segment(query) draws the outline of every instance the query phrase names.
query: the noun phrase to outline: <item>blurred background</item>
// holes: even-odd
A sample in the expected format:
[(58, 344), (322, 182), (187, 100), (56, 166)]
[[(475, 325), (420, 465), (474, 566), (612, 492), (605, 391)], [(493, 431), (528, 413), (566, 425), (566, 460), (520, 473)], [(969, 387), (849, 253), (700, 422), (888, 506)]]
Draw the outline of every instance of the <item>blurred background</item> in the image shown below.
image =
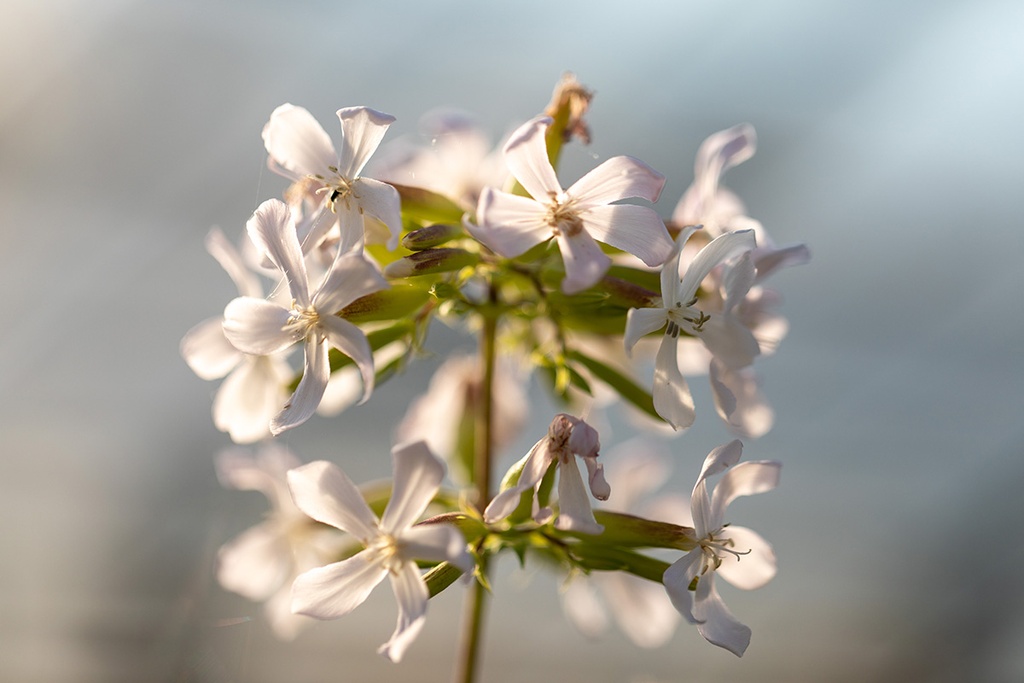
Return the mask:
[[(552, 3), (74, 0), (7, 0), (0, 9), (0, 273), (5, 325), (0, 335), (0, 679), (11, 681), (441, 681), (448, 680), (461, 603), (458, 587), (432, 601), (426, 629), (402, 665), (391, 665), (374, 653), (392, 630), (395, 604), (385, 589), (349, 617), (312, 628), (290, 644), (275, 641), (256, 606), (219, 588), (212, 577), (216, 548), (259, 519), (267, 505), (261, 495), (220, 489), (212, 459), (229, 441), (210, 422), (213, 385), (195, 377), (177, 355), (179, 339), (194, 323), (221, 311), (235, 289), (202, 245), (214, 224), (235, 238), (254, 207), (285, 187), (266, 167), (260, 132), (273, 108), (286, 101), (306, 107), (336, 136), (335, 109), (363, 103), (398, 117), (386, 139), (416, 134), (419, 116), (440, 105), (472, 110), (495, 140), (542, 109), (562, 72), (571, 70), (596, 93), (590, 117), (594, 143), (569, 148), (562, 180), (570, 181), (602, 159), (626, 152), (669, 176), (658, 209), (666, 218), (692, 177), (693, 155), (707, 134), (746, 120), (758, 128), (758, 154), (725, 178), (778, 243), (808, 242), (814, 261), (775, 276), (792, 330), (776, 355), (759, 363), (764, 390), (778, 412), (775, 430), (746, 446), (746, 458), (784, 461), (783, 485), (775, 493), (737, 502), (733, 517), (771, 539), (781, 560), (779, 577), (755, 594), (722, 588), (733, 613), (753, 628), (753, 642), (742, 660), (709, 645), (683, 626), (665, 648), (639, 651), (617, 632), (595, 642), (577, 633), (560, 614), (557, 579), (501, 565), (487, 632), (483, 681), (1024, 681), (1023, 544), (1024, 238), (1019, 211), (1024, 179), (1024, 6), (1016, 2), (568, 2)], [(391, 430), (438, 363), (428, 359), (335, 421), (317, 418), (282, 439), (304, 460), (327, 458), (344, 465), (356, 481), (388, 476)], [(698, 425), (671, 445), (678, 457), (669, 488), (687, 494), (706, 452), (731, 437), (715, 417), (703, 382), (695, 380)], [(551, 411), (537, 411), (518, 449), (538, 439)]]

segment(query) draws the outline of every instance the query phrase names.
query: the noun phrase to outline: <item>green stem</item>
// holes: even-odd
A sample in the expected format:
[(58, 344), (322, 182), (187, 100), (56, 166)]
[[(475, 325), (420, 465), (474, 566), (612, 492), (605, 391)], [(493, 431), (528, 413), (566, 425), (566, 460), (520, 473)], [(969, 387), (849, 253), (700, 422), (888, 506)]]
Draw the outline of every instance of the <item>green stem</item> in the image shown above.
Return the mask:
[[(482, 370), (480, 401), (476, 416), (476, 447), (473, 475), (478, 507), (482, 511), (491, 499), (492, 460), (494, 413), (494, 382), (496, 355), (497, 317), (494, 312), (497, 293), (491, 285), (490, 294), (490, 307), (483, 312), (484, 318), (480, 341)], [(457, 683), (473, 683), (476, 679), (482, 647), (482, 636), (487, 597), (488, 559), (485, 551), (479, 554), (479, 576), (473, 584), (465, 606), (462, 636), (459, 645), (459, 657), (453, 681)]]

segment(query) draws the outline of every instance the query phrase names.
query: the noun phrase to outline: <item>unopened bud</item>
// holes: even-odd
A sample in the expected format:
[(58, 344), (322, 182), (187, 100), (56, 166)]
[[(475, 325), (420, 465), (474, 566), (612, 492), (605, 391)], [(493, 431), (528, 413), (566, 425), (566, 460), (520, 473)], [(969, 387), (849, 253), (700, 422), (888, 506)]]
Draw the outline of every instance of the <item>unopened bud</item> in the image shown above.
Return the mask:
[(433, 224), (410, 232), (403, 237), (401, 241), (402, 246), (412, 251), (419, 251), (439, 246), (464, 234), (460, 226), (445, 224)]
[(457, 248), (441, 248), (414, 252), (408, 256), (388, 264), (383, 270), (384, 277), (392, 279), (435, 273), (455, 271), (467, 266), (475, 265), (480, 259), (479, 255)]

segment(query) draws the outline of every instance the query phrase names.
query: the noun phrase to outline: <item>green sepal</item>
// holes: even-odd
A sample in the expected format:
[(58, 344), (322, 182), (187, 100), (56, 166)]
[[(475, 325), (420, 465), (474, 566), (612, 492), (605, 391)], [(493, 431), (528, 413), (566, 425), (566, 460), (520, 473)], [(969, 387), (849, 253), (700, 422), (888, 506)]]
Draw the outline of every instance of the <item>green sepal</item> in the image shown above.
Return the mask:
[(659, 421), (662, 419), (655, 410), (651, 393), (642, 387), (633, 380), (612, 367), (577, 351), (570, 351), (568, 355), (570, 359), (579, 363), (596, 377), (616, 391), (622, 398)]
[(669, 568), (670, 563), (629, 550), (586, 543), (573, 544), (569, 549), (569, 553), (575, 563), (585, 571), (623, 571), (662, 584), (663, 573)]
[(462, 570), (448, 562), (442, 562), (432, 568), (423, 575), (423, 579), (427, 586), (429, 598), (432, 598), (442, 592), (454, 583), (463, 574)]
[(651, 547), (676, 549), (688, 552), (697, 546), (693, 528), (648, 519), (638, 516), (599, 509), (594, 511), (595, 520), (605, 528), (600, 535), (579, 534), (572, 532), (558, 532), (590, 543), (597, 543), (614, 547)]
[(409, 316), (421, 309), (430, 297), (428, 287), (412, 284), (393, 284), (390, 288), (375, 292), (357, 299), (336, 314), (352, 323), (399, 320)]
[(465, 210), (450, 199), (444, 196), (423, 188), (391, 183), (398, 192), (401, 198), (403, 219), (421, 224), (444, 223), (460, 224)]

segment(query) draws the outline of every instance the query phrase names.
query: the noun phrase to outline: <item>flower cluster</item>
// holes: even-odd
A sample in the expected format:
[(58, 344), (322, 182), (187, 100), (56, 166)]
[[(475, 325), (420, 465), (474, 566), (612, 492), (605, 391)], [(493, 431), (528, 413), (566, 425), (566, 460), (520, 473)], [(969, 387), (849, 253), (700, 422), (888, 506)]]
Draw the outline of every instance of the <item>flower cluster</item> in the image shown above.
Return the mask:
[[(708, 454), (690, 498), (689, 515), (663, 512), (646, 500), (653, 487), (606, 475), (598, 431), (580, 416), (610, 395), (678, 431), (692, 426), (698, 414), (685, 375), (708, 373), (716, 411), (734, 434), (753, 439), (771, 429), (774, 417), (752, 368), (757, 358), (774, 352), (788, 327), (775, 310), (779, 298), (761, 284), (773, 271), (808, 260), (804, 245), (776, 246), (735, 195), (721, 186), (721, 175), (754, 154), (754, 131), (745, 124), (714, 134), (700, 148), (693, 182), (667, 222), (649, 205), (659, 199), (666, 177), (629, 155), (611, 157), (564, 189), (556, 170), (562, 148), (575, 137), (590, 141), (585, 116), (592, 94), (567, 76), (543, 113), (522, 125), (493, 153), (481, 131), (460, 114), (435, 114), (429, 121), (430, 147), (400, 141), (383, 149), (376, 173), (371, 159), (395, 118), (366, 107), (340, 108), (338, 146), (307, 110), (287, 103), (274, 110), (262, 133), (270, 168), (291, 182), (282, 196), (260, 203), (246, 224), (246, 242), (238, 249), (219, 231), (210, 232), (206, 246), (239, 291), (218, 316), (196, 325), (182, 340), (180, 352), (202, 379), (225, 378), (213, 401), (214, 424), (239, 444), (263, 444), (255, 457), (232, 451), (221, 457), (219, 469), (226, 486), (263, 491), (273, 507), (268, 519), (221, 549), (218, 575), (223, 587), (266, 604), (276, 632), (293, 638), (304, 616), (330, 620), (349, 614), (387, 577), (399, 606), (396, 630), (379, 652), (398, 662), (423, 626), (429, 598), (465, 577), (474, 601), (485, 599), (491, 558), (509, 549), (521, 557), (542, 556), (567, 573), (571, 592), (583, 597), (590, 579), (602, 584), (630, 636), (643, 647), (665, 643), (681, 618), (695, 624), (706, 640), (741, 655), (751, 632), (728, 611), (714, 586), (716, 573), (741, 589), (759, 588), (776, 573), (771, 547), (755, 532), (726, 523), (725, 509), (734, 498), (775, 488), (781, 466), (773, 461), (737, 464), (743, 446), (735, 440)], [(358, 488), (338, 465), (322, 460), (304, 465), (271, 440), (277, 435), (371, 397), (376, 385), (395, 377), (425, 349), (433, 320), (479, 335), (480, 355), (453, 357), (442, 364), (426, 395), (413, 400), (395, 435), (391, 484)], [(550, 420), (547, 432), (493, 487), (492, 469), (527, 423), (529, 378), (538, 376), (565, 409)], [(622, 607), (633, 602), (660, 616), (644, 620)], [(593, 506), (613, 495), (630, 513)], [(582, 614), (584, 598), (566, 595), (570, 613)], [(458, 489), (443, 487), (449, 470)], [(709, 478), (725, 472), (711, 493)], [(475, 620), (468, 641), (480, 637)]]

